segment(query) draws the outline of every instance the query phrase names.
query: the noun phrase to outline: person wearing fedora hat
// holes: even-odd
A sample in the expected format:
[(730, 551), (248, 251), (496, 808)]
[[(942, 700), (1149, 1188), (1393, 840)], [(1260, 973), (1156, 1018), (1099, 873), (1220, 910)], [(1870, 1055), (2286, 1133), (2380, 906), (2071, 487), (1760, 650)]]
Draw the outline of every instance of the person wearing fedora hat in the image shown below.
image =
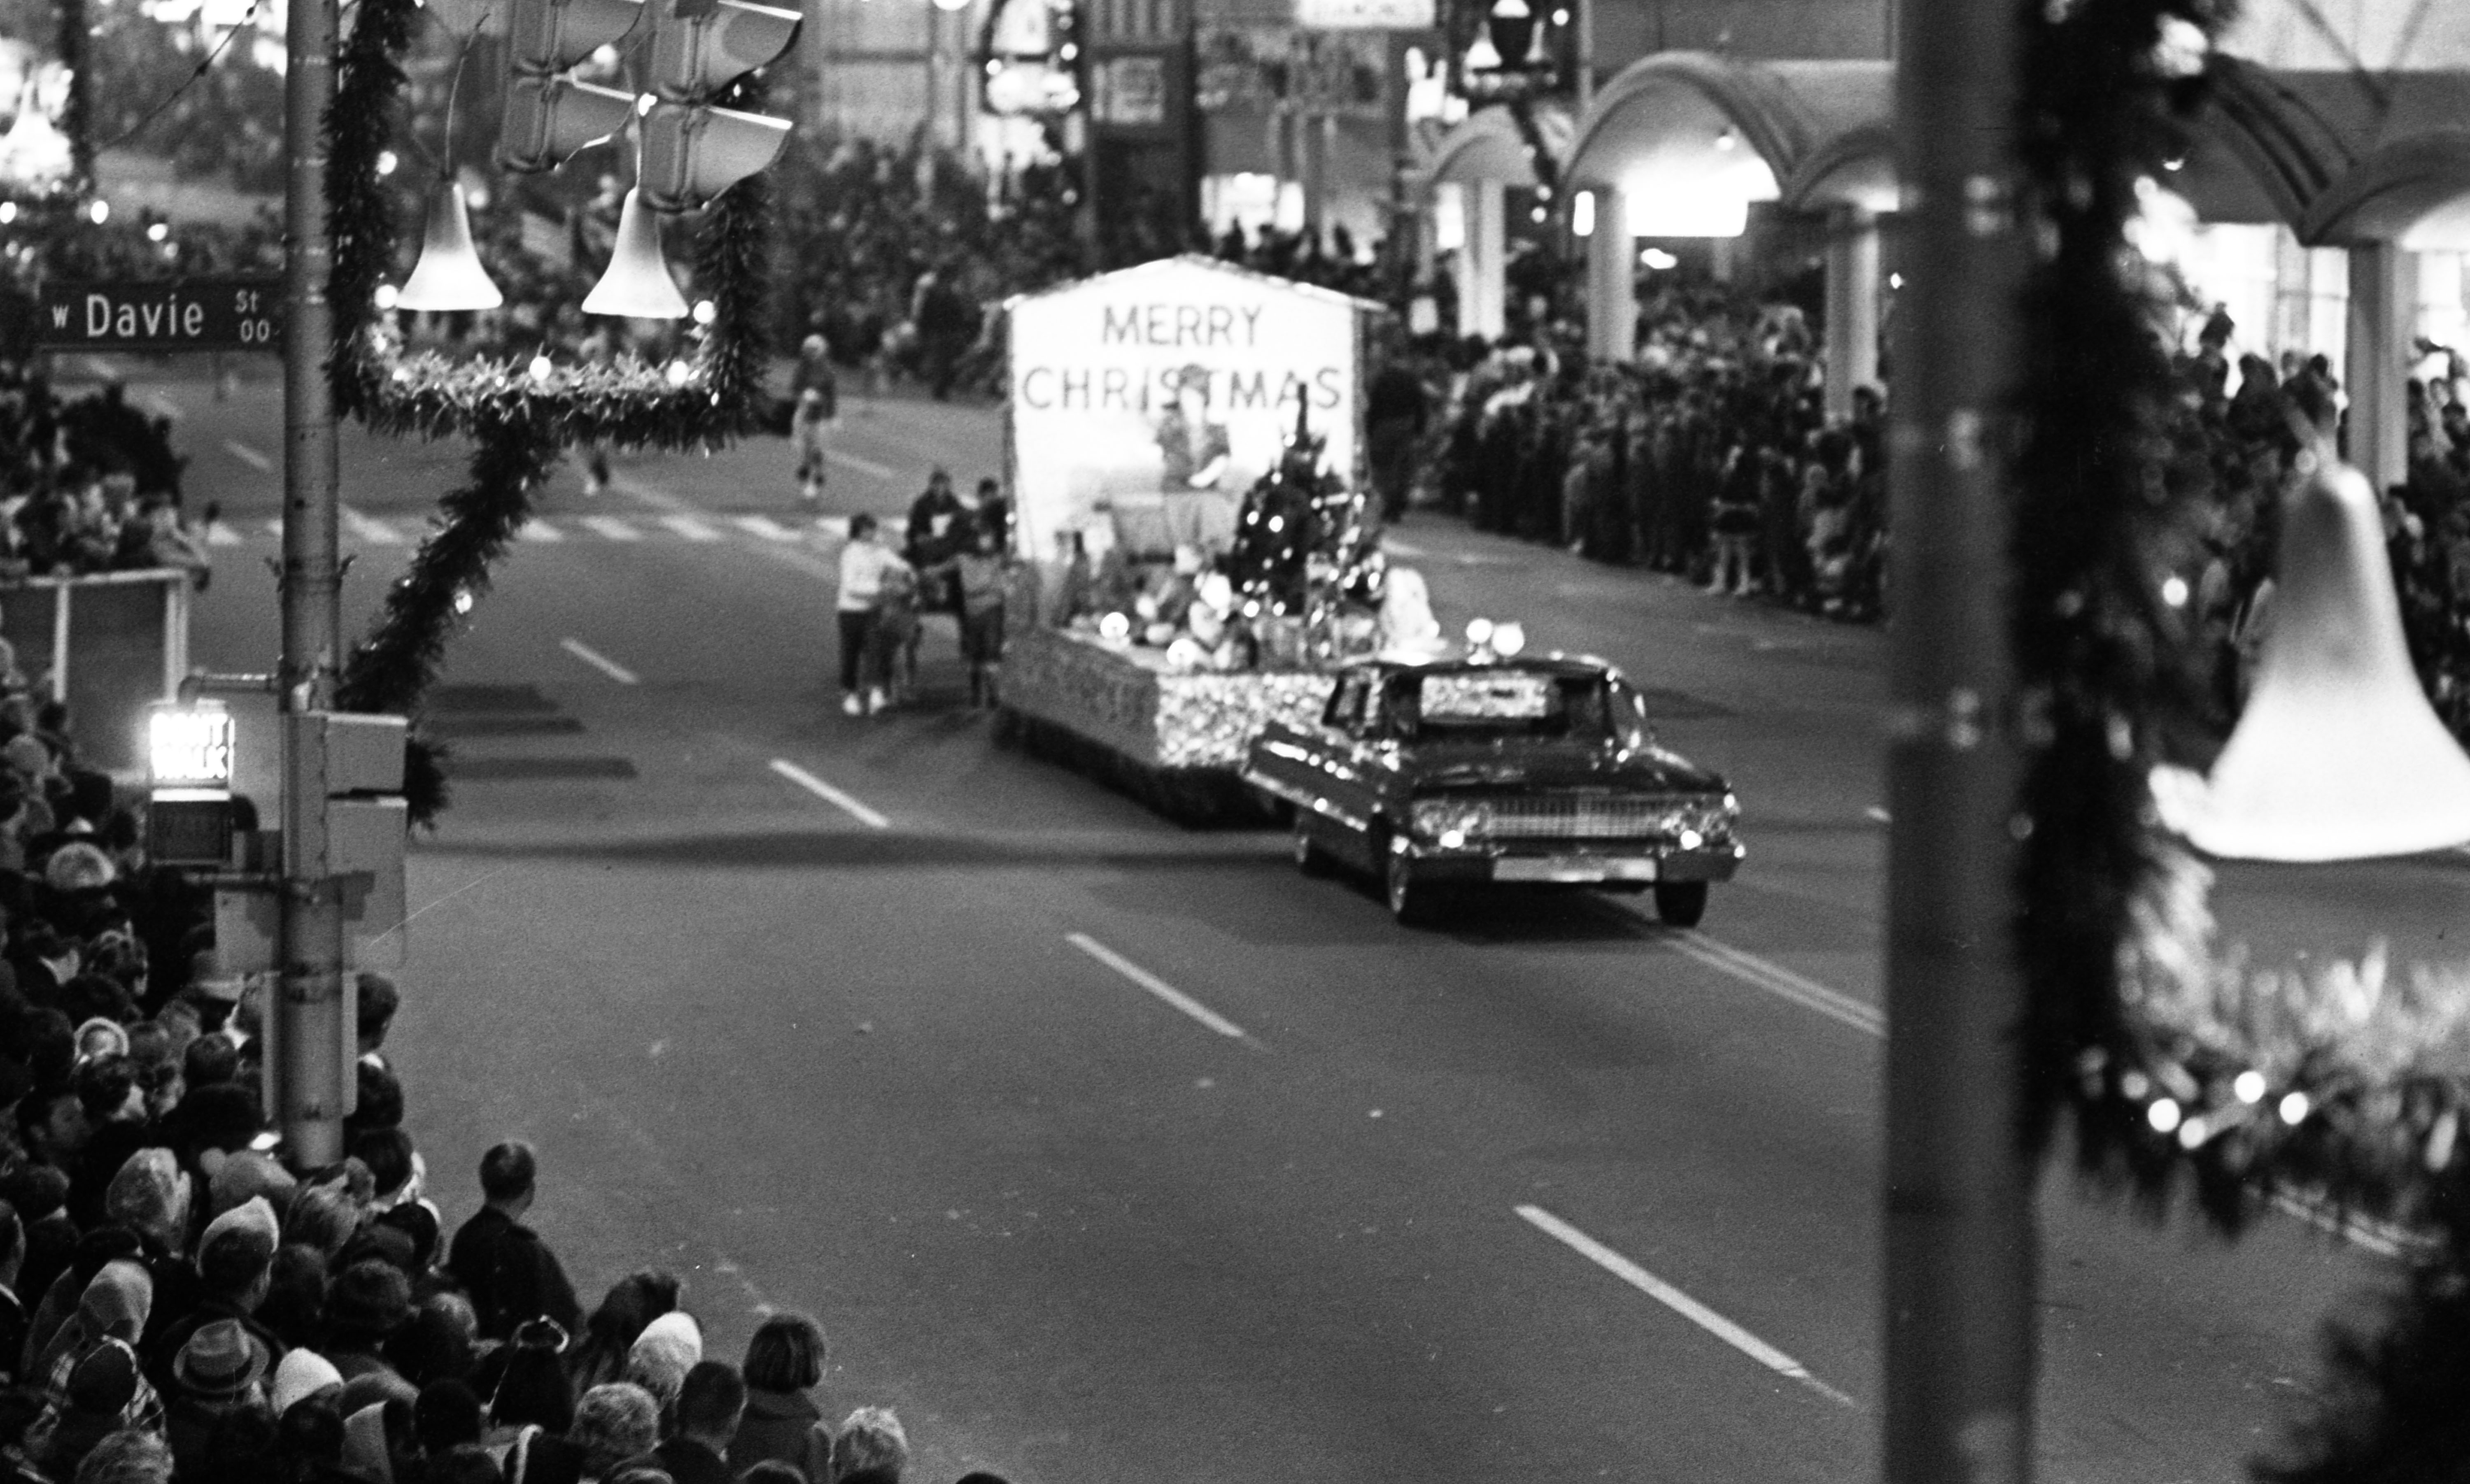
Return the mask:
[(204, 1467), (208, 1447), (223, 1416), (238, 1408), (266, 1406), (264, 1380), (274, 1360), (269, 1349), (236, 1319), (224, 1318), (201, 1326), (190, 1335), (172, 1364), (172, 1383), (165, 1408), (165, 1428), (177, 1471), (184, 1477), (196, 1477)]

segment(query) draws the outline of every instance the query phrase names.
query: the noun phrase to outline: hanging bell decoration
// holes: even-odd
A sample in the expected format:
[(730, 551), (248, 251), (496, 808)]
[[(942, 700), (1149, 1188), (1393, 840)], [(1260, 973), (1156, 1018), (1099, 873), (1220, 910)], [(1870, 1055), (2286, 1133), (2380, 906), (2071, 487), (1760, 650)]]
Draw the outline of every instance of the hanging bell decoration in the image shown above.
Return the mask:
[(399, 308), (411, 311), (437, 312), (486, 310), (501, 306), (503, 296), (487, 273), (474, 246), (464, 191), (458, 182), (448, 181), (431, 197), (420, 256), (412, 273), (396, 297)]
[(2202, 792), (2179, 822), (2191, 844), (2217, 857), (2319, 863), (2415, 853), (2470, 843), (2470, 762), (2426, 699), (2409, 656), (2376, 495), (2364, 475), (2340, 462), (2327, 439), (2300, 453), (2302, 476), (2285, 502), (2267, 630), (2247, 705)]
[(690, 310), (671, 276), (662, 251), (656, 215), (641, 201), (639, 190), (631, 187), (624, 197), (611, 261), (603, 275), (581, 306), (586, 313), (642, 318), (682, 318)]
[(1528, 46), (1522, 64), (1528, 72), (1543, 72), (1551, 69), (1553, 58), (1547, 42), (1547, 27), (1541, 17), (1535, 17), (1530, 25)]

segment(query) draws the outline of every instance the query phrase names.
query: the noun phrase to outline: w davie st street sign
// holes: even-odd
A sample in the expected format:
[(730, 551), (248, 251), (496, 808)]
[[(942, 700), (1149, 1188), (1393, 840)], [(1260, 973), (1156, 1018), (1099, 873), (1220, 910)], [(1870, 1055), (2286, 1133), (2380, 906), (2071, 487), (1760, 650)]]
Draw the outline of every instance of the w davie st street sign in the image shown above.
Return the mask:
[(43, 348), (95, 351), (127, 350), (277, 351), (282, 337), (280, 280), (269, 276), (120, 282), (49, 282), (42, 287), (36, 315), (36, 344)]

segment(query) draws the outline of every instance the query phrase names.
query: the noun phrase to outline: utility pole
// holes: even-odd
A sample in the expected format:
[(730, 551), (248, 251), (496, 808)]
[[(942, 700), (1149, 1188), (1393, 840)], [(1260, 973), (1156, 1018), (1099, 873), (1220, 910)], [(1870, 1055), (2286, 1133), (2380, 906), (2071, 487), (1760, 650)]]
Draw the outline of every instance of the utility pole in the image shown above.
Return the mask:
[(2025, 262), (2014, 185), (2017, 9), (1971, 0), (1899, 0), (1898, 123), (1908, 285), (1898, 306), (1891, 471), (1895, 611), (1891, 630), (1889, 891), (1884, 1479), (1890, 1484), (2024, 1484), (2030, 1473), (2034, 1347), (2034, 1246), (2029, 1171), (2018, 1137), (2020, 984), (2012, 943), (2018, 798), (2006, 600), (2009, 403), (2017, 366), (2017, 298)]
[(276, 969), (268, 992), (270, 1117), (279, 1125), (292, 1161), (307, 1169), (333, 1163), (343, 1155), (341, 1123), (348, 1098), (344, 1040), (355, 1008), (345, 995), (346, 945), (343, 903), (332, 887), (324, 736), (312, 715), (333, 706), (340, 644), (337, 428), (327, 370), (332, 336), (327, 287), (333, 253), (326, 219), (326, 115), (335, 95), (336, 0), (288, 0), (286, 114), (290, 174), (287, 206), (284, 497), (279, 677), (283, 721), (282, 890)]

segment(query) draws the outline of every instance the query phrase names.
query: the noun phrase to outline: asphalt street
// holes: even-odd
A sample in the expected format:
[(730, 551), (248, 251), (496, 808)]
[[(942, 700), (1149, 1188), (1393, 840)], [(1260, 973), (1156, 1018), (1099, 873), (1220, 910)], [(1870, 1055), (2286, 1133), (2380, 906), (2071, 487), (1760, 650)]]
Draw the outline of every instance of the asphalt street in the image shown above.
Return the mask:
[[(1658, 699), (1667, 741), (1734, 777), (1752, 855), (1696, 932), (1668, 932), (1629, 903), (1580, 895), (1472, 908), (1443, 932), (1400, 930), (1364, 888), (1300, 877), (1270, 832), (1181, 829), (1084, 777), (995, 745), (983, 715), (963, 709), (948, 628), (930, 629), (924, 703), (868, 721), (840, 715), (828, 670), (833, 530), (797, 510), (784, 444), (769, 440), (708, 458), (620, 458), (617, 487), (593, 500), (564, 473), (452, 652), (433, 717), (455, 749), (455, 806), (416, 851), (398, 1052), (434, 1187), (453, 1219), (473, 1209), (478, 1151), (509, 1134), (537, 1142), (546, 1171), (536, 1219), (589, 1296), (639, 1264), (679, 1271), (718, 1352), (735, 1357), (761, 1305), (808, 1309), (833, 1336), (828, 1405), (896, 1405), (930, 1481), (986, 1466), (1033, 1484), (1172, 1478), (1861, 1480), (1876, 1476), (1878, 1424), (1883, 638), (1412, 518), (1392, 549), (1427, 573), (1445, 622), (1516, 615), (1539, 643), (1615, 659)], [(2098, 1484), (2234, 1479), (2315, 1381), (2319, 1325), (2391, 1275), (2386, 1259), (2285, 1219), (2226, 1247), (2184, 1218), (2147, 1221), (2055, 1173), (2043, 1193), (2041, 1477)], [(264, 667), (274, 647), (275, 389), (163, 379), (132, 390), (179, 410), (191, 501), (219, 500), (218, 576), (200, 608), (195, 656), (215, 668)], [(2263, 955), (2440, 951), (2470, 885), (2470, 861), (2448, 856), (2336, 870), (2227, 873), (2222, 916)], [(827, 508), (898, 512), (939, 460), (966, 484), (996, 468), (999, 429), (987, 409), (851, 398)], [(347, 623), (368, 614), (461, 458), (454, 447), (378, 443), (346, 432)]]

